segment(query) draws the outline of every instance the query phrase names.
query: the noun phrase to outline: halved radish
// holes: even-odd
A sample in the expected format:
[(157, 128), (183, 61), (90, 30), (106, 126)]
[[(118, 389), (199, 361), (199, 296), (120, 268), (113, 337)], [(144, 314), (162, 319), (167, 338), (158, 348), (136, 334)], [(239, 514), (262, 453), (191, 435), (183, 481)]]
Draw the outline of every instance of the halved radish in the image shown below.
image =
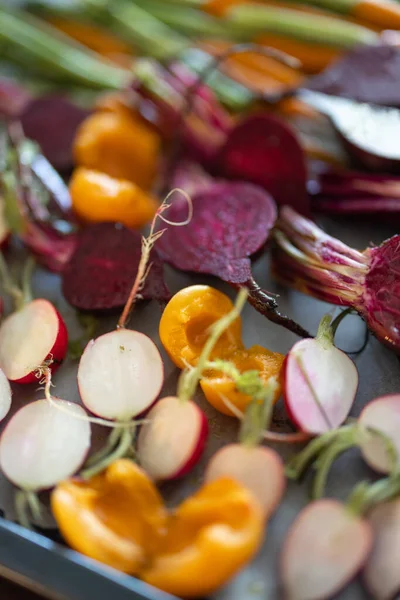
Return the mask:
[(7, 425), (0, 439), (0, 466), (3, 472), (10, 481), (24, 491), (35, 491), (51, 488), (59, 482), (73, 475), (83, 463), (90, 447), (91, 431), (84, 409), (77, 405), (63, 400), (55, 400), (64, 410), (52, 405), (47, 400), (41, 399), (23, 407), (15, 414)]
[[(375, 399), (364, 408), (359, 417), (358, 422), (364, 426), (373, 430), (377, 430), (389, 439), (397, 453), (397, 461), (400, 462), (400, 394), (391, 394)], [(389, 473), (393, 467), (393, 459), (388, 452), (388, 447), (384, 440), (381, 436), (372, 434), (368, 436), (362, 436), (359, 443), (364, 459), (368, 464), (372, 468), (381, 473)]]
[(363, 575), (367, 586), (373, 597), (379, 600), (393, 600), (400, 591), (400, 571), (399, 567), (400, 553), (400, 497), (395, 500), (388, 502), (374, 508), (369, 514), (368, 519), (372, 527), (375, 539), (373, 549), (365, 567)]
[(178, 478), (190, 471), (201, 457), (206, 441), (208, 433), (208, 422), (203, 412), (193, 401), (183, 401), (176, 397), (167, 397), (160, 400), (151, 410), (146, 417), (146, 422), (142, 427), (138, 437), (137, 456), (140, 464), (151, 477), (156, 480), (169, 480)]
[(358, 386), (358, 374), (355, 364), (346, 354), (333, 345), (333, 335), (330, 327), (331, 317), (323, 317), (316, 339), (303, 339), (294, 345), (287, 356), (284, 365), (284, 400), (286, 409), (291, 420), (300, 429), (311, 434), (320, 434), (338, 427), (345, 421), (352, 407)]
[(352, 513), (344, 504), (332, 499), (324, 499), (312, 503), (301, 511), (289, 531), (283, 546), (280, 559), (282, 580), (287, 600), (325, 600), (335, 595), (356, 575), (367, 559), (372, 547), (372, 531), (368, 522)]
[(283, 462), (278, 454), (270, 448), (259, 446), (250, 447), (243, 444), (229, 444), (218, 451), (211, 459), (206, 469), (204, 477), (206, 482), (214, 481), (222, 477), (231, 477), (252, 491), (262, 507), (265, 517), (270, 516), (278, 505), (283, 495), (286, 485)]
[(122, 421), (128, 421), (149, 408), (159, 395), (164, 381), (164, 371), (163, 362), (157, 347), (151, 339), (145, 335), (136, 331), (124, 329), (119, 329), (101, 336), (88, 344), (81, 358), (78, 371), (78, 385), (82, 400), (86, 407), (95, 414), (107, 419)]
[(18, 383), (29, 383), (37, 381), (38, 371), (47, 361), (51, 361), (49, 367), (51, 371), (55, 371), (65, 357), (68, 345), (68, 333), (64, 322), (61, 316), (55, 308), (48, 300), (38, 299), (30, 302), (4, 320), (0, 327), (0, 367), (9, 380)]
[(12, 394), (9, 382), (1, 369), (0, 370), (0, 421), (3, 420), (8, 413), (11, 407)]

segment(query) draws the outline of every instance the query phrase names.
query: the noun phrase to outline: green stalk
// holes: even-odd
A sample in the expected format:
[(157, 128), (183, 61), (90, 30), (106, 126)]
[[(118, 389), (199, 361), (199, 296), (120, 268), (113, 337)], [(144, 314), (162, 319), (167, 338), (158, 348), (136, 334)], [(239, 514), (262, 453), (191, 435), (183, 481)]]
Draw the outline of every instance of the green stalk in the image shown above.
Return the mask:
[(71, 40), (40, 20), (18, 11), (7, 11), (0, 7), (0, 53), (10, 60), (40, 71), (47, 77), (53, 77), (97, 89), (119, 89), (125, 85), (128, 80), (129, 71), (108, 64), (97, 59), (96, 56)]
[(342, 14), (350, 14), (355, 6), (359, 3), (359, 0), (291, 0), (291, 2), (301, 4), (306, 4), (313, 5), (319, 8)]
[(233, 6), (228, 12), (225, 18), (228, 24), (233, 27), (245, 37), (270, 33), (288, 36), (302, 41), (342, 48), (350, 48), (358, 44), (372, 44), (378, 40), (378, 35), (367, 28), (354, 24), (345, 22), (334, 18), (300, 13), (296, 10), (276, 8), (252, 4)]
[(211, 16), (206, 13), (181, 3), (174, 5), (158, 0), (135, 0), (135, 4), (139, 5), (165, 24), (179, 32), (189, 37), (199, 37), (232, 38), (223, 21)]

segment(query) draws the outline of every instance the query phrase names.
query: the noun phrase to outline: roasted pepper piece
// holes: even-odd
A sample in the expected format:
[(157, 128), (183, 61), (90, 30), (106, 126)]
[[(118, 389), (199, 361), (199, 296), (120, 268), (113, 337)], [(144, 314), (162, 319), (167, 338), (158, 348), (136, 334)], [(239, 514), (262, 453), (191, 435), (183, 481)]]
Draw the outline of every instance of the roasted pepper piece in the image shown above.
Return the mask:
[(185, 598), (201, 598), (209, 595), (225, 583), (255, 555), (263, 539), (264, 527), (261, 509), (252, 494), (239, 484), (232, 480), (224, 478), (205, 485), (193, 496), (182, 503), (172, 516), (167, 534), (152, 562), (142, 571), (141, 576), (144, 581), (166, 592)]
[(140, 117), (133, 114), (129, 116), (120, 112), (107, 111), (95, 113), (88, 117), (79, 128), (75, 139), (74, 148), (75, 160), (78, 165), (103, 172), (113, 177), (132, 181), (145, 190), (151, 189), (156, 174), (160, 144), (160, 137), (142, 121)]
[(118, 222), (133, 228), (141, 228), (152, 219), (157, 209), (158, 204), (155, 199), (128, 180), (117, 179), (95, 170), (79, 167), (75, 171), (71, 179), (69, 187), (73, 208), (78, 217), (87, 222)]
[(51, 501), (52, 510), (62, 535), (72, 548), (90, 557), (126, 573), (137, 574), (149, 558), (158, 548), (167, 524), (167, 514), (158, 491), (144, 472), (130, 460), (121, 459), (113, 463), (101, 474), (87, 481), (68, 480), (59, 484), (52, 494)]
[[(167, 305), (160, 320), (159, 333), (162, 344), (176, 366), (182, 369), (188, 364), (193, 366), (197, 363), (200, 353), (208, 337), (210, 326), (233, 309), (233, 305), (230, 299), (224, 294), (209, 286), (201, 285), (195, 285), (183, 289), (176, 294)], [(222, 358), (243, 346), (241, 339), (241, 321), (240, 316), (227, 330), (221, 337), (215, 347), (211, 357)]]
[[(279, 380), (285, 356), (257, 345), (248, 349), (238, 350), (226, 358), (242, 373), (253, 370), (258, 371), (262, 380), (266, 383), (270, 377), (275, 377)], [(222, 413), (231, 416), (236, 416), (224, 401), (224, 397), (231, 402), (240, 412), (244, 412), (252, 397), (239, 392), (235, 387), (235, 383), (226, 376), (217, 372), (212, 372), (201, 380), (200, 385), (209, 403)], [(278, 385), (275, 395), (275, 403), (281, 395), (281, 386)]]

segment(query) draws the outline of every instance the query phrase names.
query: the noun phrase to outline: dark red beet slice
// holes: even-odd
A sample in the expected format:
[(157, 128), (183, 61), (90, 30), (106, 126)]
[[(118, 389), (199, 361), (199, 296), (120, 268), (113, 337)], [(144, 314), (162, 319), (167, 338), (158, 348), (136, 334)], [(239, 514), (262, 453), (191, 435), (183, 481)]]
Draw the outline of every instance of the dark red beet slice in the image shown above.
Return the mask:
[[(265, 243), (276, 218), (276, 209), (274, 201), (264, 190), (251, 184), (235, 182), (233, 183), (217, 183), (207, 190), (199, 193), (193, 197), (193, 219), (187, 226), (179, 228), (169, 227), (159, 241), (157, 248), (162, 257), (176, 268), (181, 270), (214, 275), (228, 282), (236, 284), (246, 282), (251, 276), (250, 256), (257, 252)], [(168, 219), (175, 222), (183, 221), (187, 214), (187, 202), (174, 202), (168, 212)]]
[(73, 157), (72, 153), (73, 143), (77, 128), (88, 115), (88, 111), (72, 103), (61, 95), (51, 95), (34, 99), (26, 106), (21, 116), (21, 120), (25, 135), (39, 144), (43, 153), (56, 169), (63, 171), (70, 169), (73, 165)]
[(307, 175), (305, 156), (300, 144), (292, 130), (283, 122), (267, 113), (262, 113), (247, 118), (234, 128), (228, 136), (225, 143), (217, 154), (216, 163), (216, 173), (222, 177), (250, 182), (259, 185), (271, 194), (278, 204), (296, 207), (297, 211), (303, 214), (309, 214), (310, 205), (306, 187)]
[(395, 107), (400, 107), (400, 47), (392, 45), (369, 45), (357, 47), (348, 52), (345, 56), (334, 63), (319, 75), (311, 79), (305, 87), (311, 90), (337, 96), (346, 97), (357, 101)]
[[(104, 311), (124, 307), (136, 275), (141, 255), (141, 236), (138, 232), (110, 223), (101, 223), (89, 226), (80, 234), (78, 246), (63, 272), (62, 290), (65, 297), (70, 304), (79, 310), (94, 311)], [(165, 301), (169, 299), (170, 293), (164, 281), (163, 264), (153, 249), (150, 261), (152, 266), (141, 294), (144, 299), (154, 299)]]

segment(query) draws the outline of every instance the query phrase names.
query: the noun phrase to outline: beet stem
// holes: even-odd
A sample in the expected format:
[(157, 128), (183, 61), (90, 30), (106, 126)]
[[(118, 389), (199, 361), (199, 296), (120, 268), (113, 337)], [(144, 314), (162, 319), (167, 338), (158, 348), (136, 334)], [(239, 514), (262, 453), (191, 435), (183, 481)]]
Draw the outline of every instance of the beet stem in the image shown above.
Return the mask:
[(286, 328), (287, 329), (300, 337), (307, 338), (313, 337), (303, 327), (288, 317), (279, 313), (278, 309), (278, 304), (275, 298), (269, 293), (261, 288), (252, 277), (244, 284), (249, 292), (248, 301), (258, 312), (266, 317), (271, 321)]

